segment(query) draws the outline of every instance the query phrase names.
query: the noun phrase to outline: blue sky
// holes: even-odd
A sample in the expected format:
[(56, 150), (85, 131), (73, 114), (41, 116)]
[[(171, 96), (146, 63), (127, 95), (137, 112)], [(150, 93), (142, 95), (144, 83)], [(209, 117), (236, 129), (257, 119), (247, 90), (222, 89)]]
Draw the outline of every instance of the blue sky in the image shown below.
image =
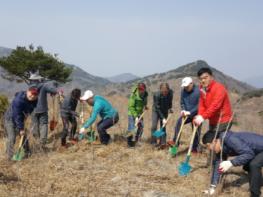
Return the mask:
[(88, 72), (100, 76), (110, 76), (126, 72), (130, 72), (140, 76), (166, 71), (199, 59), (205, 60), (212, 66), (226, 73), (239, 79), (243, 79), (253, 76), (263, 75), (262, 61), (263, 47), (263, 1), (223, 0), (219, 1), (197, 0), (182, 1), (170, 0), (128, 0), (88, 1), (80, 0), (70, 1), (64, 0), (26, 1), (10, 1), (0, 1), (1, 32), (0, 41), (0, 46), (14, 48), (18, 45), (26, 46), (32, 43), (36, 46), (41, 45), (47, 52), (58, 53), (62, 60), (79, 66)]

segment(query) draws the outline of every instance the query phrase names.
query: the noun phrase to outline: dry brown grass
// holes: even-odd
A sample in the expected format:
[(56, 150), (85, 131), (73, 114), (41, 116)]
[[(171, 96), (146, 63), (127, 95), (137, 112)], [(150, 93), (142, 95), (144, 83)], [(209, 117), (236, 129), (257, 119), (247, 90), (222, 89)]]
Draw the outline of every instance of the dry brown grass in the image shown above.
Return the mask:
[[(128, 196), (135, 197), (139, 196), (152, 197), (166, 197), (171, 196), (178, 197), (203, 196), (205, 195), (201, 192), (209, 186), (209, 170), (205, 166), (207, 161), (205, 153), (196, 156), (192, 156), (191, 163), (193, 170), (188, 177), (179, 177), (177, 168), (180, 163), (185, 157), (185, 153), (191, 132), (190, 126), (186, 126), (183, 135), (183, 143), (180, 149), (179, 157), (171, 158), (166, 149), (160, 151), (153, 148), (145, 142), (134, 149), (127, 149), (126, 142), (118, 138), (126, 131), (127, 125), (127, 98), (116, 96), (109, 98), (113, 104), (120, 112), (120, 120), (118, 124), (109, 130), (109, 134), (116, 137), (114, 142), (107, 146), (98, 146), (92, 145), (82, 142), (74, 146), (63, 152), (52, 150), (54, 144), (52, 142), (48, 145), (51, 151), (46, 154), (38, 150), (29, 158), (17, 163), (9, 163), (5, 161), (4, 145), (4, 141), (0, 140), (0, 165), (1, 169), (0, 178), (0, 196), (90, 196)], [(226, 186), (220, 196), (235, 196), (244, 197), (249, 195), (247, 183), (241, 183), (247, 178), (239, 167), (231, 171), (226, 180)], [(173, 134), (173, 130), (179, 109), (179, 105), (175, 104), (175, 112), (168, 126), (168, 133), (169, 139)], [(150, 134), (151, 120), (151, 109), (145, 117), (145, 137), (148, 138)], [(59, 139), (56, 139), (58, 143), (55, 144), (55, 148), (59, 147)], [(242, 107), (238, 112), (242, 118)], [(176, 96), (174, 103), (178, 103), (178, 96)], [(58, 133), (61, 128), (61, 121), (59, 125)], [(202, 131), (206, 130), (205, 124)], [(239, 125), (235, 130), (242, 126)], [(251, 124), (253, 126), (259, 123)], [(254, 117), (251, 121), (255, 121)]]

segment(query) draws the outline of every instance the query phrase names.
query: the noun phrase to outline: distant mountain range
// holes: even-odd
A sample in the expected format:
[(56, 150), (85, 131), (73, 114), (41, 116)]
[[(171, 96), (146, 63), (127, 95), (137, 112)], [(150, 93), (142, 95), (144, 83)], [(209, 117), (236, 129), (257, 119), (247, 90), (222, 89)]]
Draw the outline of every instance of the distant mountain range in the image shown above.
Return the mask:
[(260, 76), (256, 76), (247, 78), (242, 81), (244, 81), (252, 85), (257, 88), (263, 88), (263, 74)]
[[(255, 88), (243, 82), (237, 80), (210, 66), (203, 60), (199, 60), (194, 62), (184, 65), (172, 70), (166, 72), (153, 74), (142, 78), (139, 78), (133, 74), (127, 73), (108, 78), (104, 78), (92, 75), (86, 72), (77, 66), (68, 64), (66, 65), (73, 68), (73, 72), (71, 76), (72, 81), (64, 85), (65, 89), (69, 91), (74, 88), (77, 87), (83, 90), (90, 89), (98, 93), (105, 95), (117, 94), (118, 93), (123, 94), (126, 96), (128, 95), (131, 87), (134, 83), (138, 83), (140, 81), (145, 82), (149, 90), (153, 91), (157, 90), (161, 82), (169, 82), (172, 88), (180, 90), (181, 79), (186, 76), (192, 76), (197, 83), (196, 75), (197, 71), (202, 67), (209, 67), (213, 70), (215, 78), (222, 83), (225, 84), (228, 89), (234, 92), (243, 93), (253, 90)], [(9, 95), (11, 95), (18, 90), (25, 89), (26, 84), (21, 83), (11, 82), (1, 77), (0, 78), (0, 91)], [(11, 53), (12, 49), (0, 47), (0, 57), (7, 56)], [(0, 75), (4, 75), (5, 71), (0, 66)]]
[(108, 80), (114, 83), (123, 83), (133, 80), (141, 78), (133, 74), (129, 73), (122, 73), (124, 74), (115, 75), (117, 76), (107, 77)]

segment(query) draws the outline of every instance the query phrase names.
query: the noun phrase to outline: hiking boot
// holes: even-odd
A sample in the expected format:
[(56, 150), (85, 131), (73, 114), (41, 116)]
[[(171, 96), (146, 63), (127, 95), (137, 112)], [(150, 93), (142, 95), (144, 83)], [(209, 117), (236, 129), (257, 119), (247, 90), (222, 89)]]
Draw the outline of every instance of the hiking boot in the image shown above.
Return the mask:
[(135, 142), (133, 141), (128, 141), (127, 145), (128, 143), (128, 148), (135, 148)]
[(171, 140), (167, 142), (167, 145), (172, 146), (176, 145), (174, 144), (176, 143), (172, 140)]
[(73, 146), (74, 145), (78, 143), (78, 140), (73, 138), (70, 140), (70, 142)]
[(196, 156), (197, 154), (198, 156), (198, 150), (197, 149), (193, 149), (191, 152), (191, 154)]

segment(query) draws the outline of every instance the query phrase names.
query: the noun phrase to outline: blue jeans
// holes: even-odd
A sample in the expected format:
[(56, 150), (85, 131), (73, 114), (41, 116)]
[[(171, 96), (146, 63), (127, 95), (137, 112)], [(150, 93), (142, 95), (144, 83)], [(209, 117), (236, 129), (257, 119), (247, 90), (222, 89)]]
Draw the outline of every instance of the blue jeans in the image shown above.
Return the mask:
[[(201, 128), (202, 126), (200, 125), (197, 130), (194, 140), (193, 146), (193, 150), (196, 151), (198, 147), (200, 139), (201, 132)], [(182, 116), (180, 116), (180, 117), (177, 121), (175, 128), (175, 134), (173, 140), (175, 142), (177, 138), (182, 122)], [(192, 125), (192, 130), (193, 128), (193, 122), (192, 124), (193, 118), (195, 116), (189, 116), (185, 122), (185, 124), (191, 123)], [(178, 146), (179, 144), (180, 138), (178, 141)]]
[(107, 145), (110, 139), (110, 135), (106, 132), (107, 129), (111, 127), (118, 122), (119, 118), (118, 113), (116, 113), (113, 117), (109, 118), (103, 119), (97, 124), (97, 128), (99, 135), (101, 143)]

